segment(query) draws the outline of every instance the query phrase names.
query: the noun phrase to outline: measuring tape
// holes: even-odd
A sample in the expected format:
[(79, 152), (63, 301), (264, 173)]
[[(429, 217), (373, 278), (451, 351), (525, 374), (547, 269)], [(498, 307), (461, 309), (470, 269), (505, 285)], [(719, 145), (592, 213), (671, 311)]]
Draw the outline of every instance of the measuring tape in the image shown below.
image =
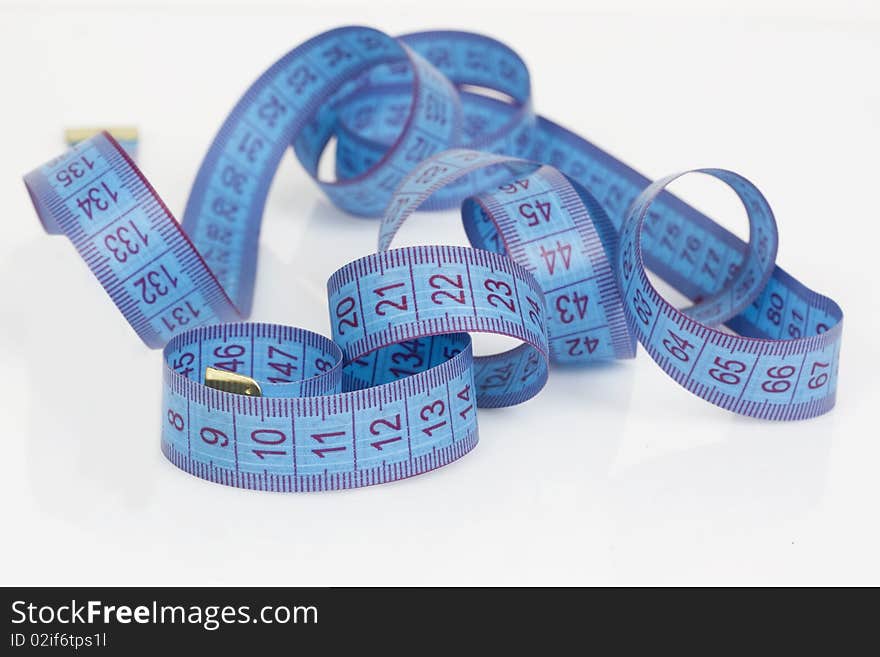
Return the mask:
[[(476, 407), (500, 407), (522, 402), (541, 391), (551, 362), (584, 362), (633, 357), (637, 340), (667, 373), (693, 393), (728, 410), (761, 418), (794, 419), (819, 415), (834, 406), (842, 314), (835, 302), (811, 291), (774, 265), (778, 236), (772, 212), (760, 192), (742, 176), (719, 169), (699, 170), (731, 186), (746, 207), (751, 229), (748, 245), (664, 190), (676, 175), (652, 183), (598, 148), (532, 112), (528, 70), (512, 49), (484, 36), (458, 32), (426, 32), (395, 39), (370, 28), (348, 27), (318, 35), (277, 61), (247, 91), (220, 129), (199, 171), (180, 226), (117, 141), (103, 132), (25, 176), (26, 185), (46, 231), (66, 234), (144, 343), (165, 350), (162, 451), (177, 467), (214, 482), (259, 490), (306, 491), (347, 488), (397, 480), (442, 466), (470, 451), (478, 441)], [(241, 322), (250, 312), (261, 218), (271, 179), (285, 149), (289, 146), (337, 207), (360, 216), (381, 216), (379, 252), (348, 264), (332, 275), (327, 288), (333, 339), (286, 326)], [(387, 250), (398, 228), (414, 210), (458, 206), (472, 247), (426, 246)], [(468, 332), (513, 336), (522, 344), (503, 354), (474, 358)], [(694, 306), (678, 311), (656, 291), (646, 268), (693, 300)], [(336, 137), (336, 182), (318, 180), (318, 159)]]

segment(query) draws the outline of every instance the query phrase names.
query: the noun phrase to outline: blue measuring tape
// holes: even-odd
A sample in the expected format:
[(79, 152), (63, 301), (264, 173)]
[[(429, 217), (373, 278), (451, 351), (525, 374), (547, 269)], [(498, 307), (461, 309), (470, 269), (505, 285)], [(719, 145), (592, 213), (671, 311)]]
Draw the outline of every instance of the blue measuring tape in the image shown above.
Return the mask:
[[(760, 192), (742, 176), (720, 169), (699, 170), (731, 186), (746, 206), (751, 229), (748, 245), (664, 190), (676, 175), (652, 183), (588, 142), (532, 112), (528, 71), (514, 51), (490, 38), (463, 32), (425, 32), (395, 39), (370, 28), (348, 27), (318, 35), (276, 62), (251, 86), (224, 122), (198, 173), (181, 226), (118, 143), (106, 133), (95, 136), (24, 177), (45, 230), (67, 235), (145, 344), (165, 350), (162, 451), (177, 467), (214, 482), (260, 490), (305, 491), (348, 488), (400, 479), (442, 466), (468, 452), (477, 442), (476, 407), (512, 405), (534, 396), (545, 385), (550, 362), (581, 362), (634, 357), (637, 340), (672, 378), (702, 398), (734, 412), (763, 418), (794, 419), (819, 415), (834, 406), (842, 314), (834, 301), (812, 292), (776, 266), (777, 232), (772, 212)], [(333, 339), (292, 327), (242, 322), (251, 308), (260, 221), (272, 176), (288, 145), (337, 207), (353, 214), (382, 217), (378, 252), (350, 263), (332, 275), (327, 287)], [(413, 210), (458, 206), (473, 248), (434, 246), (387, 250), (397, 229)], [(474, 358), (469, 331), (509, 335), (522, 343), (506, 353)], [(688, 309), (675, 309), (652, 286), (647, 268), (694, 301)], [(318, 161), (332, 138), (336, 139), (336, 181), (318, 179)]]

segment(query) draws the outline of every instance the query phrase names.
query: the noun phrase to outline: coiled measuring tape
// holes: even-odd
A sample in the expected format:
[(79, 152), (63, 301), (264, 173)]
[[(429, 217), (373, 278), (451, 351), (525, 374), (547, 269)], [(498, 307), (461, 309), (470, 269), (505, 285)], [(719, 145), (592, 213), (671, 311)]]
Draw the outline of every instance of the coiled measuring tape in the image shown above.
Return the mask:
[[(476, 406), (504, 406), (530, 399), (544, 386), (550, 362), (580, 362), (633, 357), (637, 340), (671, 377), (700, 397), (732, 411), (761, 418), (792, 419), (816, 416), (834, 406), (842, 314), (836, 303), (809, 290), (774, 265), (778, 237), (772, 212), (760, 192), (742, 176), (719, 169), (700, 170), (730, 185), (746, 206), (751, 229), (749, 245), (665, 191), (674, 176), (652, 183), (609, 155), (532, 111), (528, 73), (520, 57), (498, 41), (466, 32), (429, 32), (394, 39), (368, 27), (333, 30), (304, 43), (273, 65), (248, 89), (221, 128), (199, 171), (180, 226), (126, 153), (108, 134), (97, 135), (24, 177), (45, 230), (67, 235), (145, 344), (165, 350), (162, 450), (175, 465), (204, 479), (252, 489), (302, 491), (348, 488), (400, 479), (442, 466), (468, 452), (477, 442)], [(333, 339), (292, 327), (241, 322), (250, 312), (261, 215), (273, 172), (288, 145), (337, 206), (353, 214), (382, 217), (378, 252), (350, 263), (332, 275), (327, 287)], [(463, 222), (474, 248), (439, 246), (387, 250), (399, 225), (417, 208), (447, 208), (462, 202)], [(507, 353), (474, 358), (468, 332), (507, 334), (523, 343)], [(682, 312), (666, 302), (647, 278), (646, 267), (695, 302)], [(318, 160), (331, 138), (336, 137), (336, 182), (317, 180)], [(500, 97), (481, 95), (473, 87), (492, 88)]]

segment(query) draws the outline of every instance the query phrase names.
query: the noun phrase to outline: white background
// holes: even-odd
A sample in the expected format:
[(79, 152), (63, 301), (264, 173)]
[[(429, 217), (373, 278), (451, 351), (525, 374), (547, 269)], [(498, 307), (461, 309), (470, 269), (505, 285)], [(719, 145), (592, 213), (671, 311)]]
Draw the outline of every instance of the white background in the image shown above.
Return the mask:
[[(643, 0), (586, 2), (543, 0), (518, 7), (509, 2), (445, 0), (428, 9), (415, 2), (256, 2), (193, 1), (68, 3), (35, 0), (0, 4), (0, 195), (3, 211), (0, 221), (0, 509), (0, 584), (880, 584), (878, 511), (880, 452), (876, 429), (878, 376), (876, 267), (878, 154), (880, 150), (880, 21), (876, 2)], [(64, 126), (133, 122), (141, 128), (141, 167), (174, 212), (181, 212), (199, 162), (225, 115), (250, 82), (281, 54), (322, 30), (353, 22), (395, 33), (443, 26), (486, 32), (518, 49), (531, 67), (537, 108), (655, 177), (695, 165), (728, 167), (749, 176), (771, 201), (780, 225), (779, 263), (803, 281), (838, 300), (846, 314), (837, 408), (820, 419), (782, 425), (733, 416), (679, 389), (642, 351), (636, 360), (598, 368), (554, 370), (544, 392), (523, 406), (480, 413), (481, 441), (475, 451), (447, 468), (403, 482), (348, 492), (311, 495), (262, 494), (213, 485), (176, 470), (159, 454), (160, 356), (140, 343), (66, 240), (42, 235), (19, 176), (61, 151)], [(330, 205), (290, 155), (277, 174), (264, 221), (254, 317), (329, 332), (324, 289), (326, 277), (339, 266), (374, 249), (377, 223), (348, 217)], [(457, 218), (452, 213), (415, 217), (396, 243), (464, 242)], [(742, 234), (743, 212), (712, 184), (684, 183), (677, 189)]]

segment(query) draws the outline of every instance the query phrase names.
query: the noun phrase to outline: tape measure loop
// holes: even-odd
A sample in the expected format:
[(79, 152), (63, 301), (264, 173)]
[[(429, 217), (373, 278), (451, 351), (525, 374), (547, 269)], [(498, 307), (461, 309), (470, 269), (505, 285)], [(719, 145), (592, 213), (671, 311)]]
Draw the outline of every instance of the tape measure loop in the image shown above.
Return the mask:
[[(447, 464), (471, 450), (478, 441), (470, 338), (465, 333), (447, 337), (457, 351), (433, 366), (405, 378), (362, 390), (342, 391), (341, 352), (336, 345), (319, 334), (280, 325), (243, 323), (207, 326), (192, 330), (174, 339), (165, 350), (165, 385), (163, 397), (162, 450), (175, 465), (197, 476), (228, 485), (272, 491), (303, 491), (348, 488), (402, 479)], [(198, 365), (240, 370), (272, 394), (254, 397), (216, 390), (190, 378)]]
[[(532, 274), (509, 259), (491, 252), (460, 247), (417, 246), (387, 251), (353, 261), (333, 274), (328, 283), (330, 318), (334, 339), (344, 350), (351, 375), (371, 386), (378, 380), (415, 373), (444, 345), (435, 345), (440, 334), (460, 332), (485, 332), (516, 338), (526, 344), (503, 354), (476, 358), (476, 398), (479, 406), (499, 407), (522, 402), (537, 393), (546, 382), (549, 353), (544, 317), (546, 313), (543, 292)], [(389, 357), (369, 356), (383, 348)]]
[[(734, 412), (766, 419), (800, 419), (822, 414), (833, 406), (836, 392), (842, 312), (834, 303), (799, 284), (772, 263), (775, 252), (775, 222), (765, 199), (745, 178), (731, 172), (717, 169), (699, 170), (729, 183), (741, 197), (749, 214), (752, 240), (744, 256), (745, 266), (738, 269), (750, 272), (746, 285), (735, 270), (710, 303), (719, 308), (708, 311), (707, 317), (724, 318), (741, 332), (739, 336), (701, 323), (691, 312), (676, 309), (656, 289), (648, 278), (642, 241), (650, 206), (665, 186), (682, 173), (662, 179), (648, 187), (634, 202), (623, 225), (618, 262), (621, 288), (628, 324), (650, 355), (673, 379), (701, 398)], [(738, 294), (751, 298), (744, 312)]]
[(618, 236), (601, 205), (588, 191), (553, 168), (545, 165), (533, 172), (512, 179), (492, 190), (466, 200), (462, 206), (462, 217), (466, 233), (474, 246), (487, 245), (506, 254), (534, 274), (547, 298), (546, 318), (552, 359), (557, 363), (586, 363), (618, 358), (632, 358), (635, 354), (635, 341), (627, 329), (613, 266)]
[[(473, 449), (478, 440), (476, 406), (508, 406), (532, 398), (545, 385), (549, 364), (633, 357), (636, 339), (672, 378), (699, 397), (736, 413), (767, 419), (798, 419), (823, 414), (835, 404), (843, 313), (834, 301), (809, 289), (774, 264), (778, 240), (773, 212), (757, 188), (738, 174), (720, 169), (699, 169), (733, 187), (746, 207), (750, 224), (749, 245), (664, 189), (678, 175), (652, 182), (593, 144), (533, 112), (529, 73), (519, 55), (494, 39), (464, 32), (428, 32), (393, 38), (369, 27), (344, 27), (318, 35), (279, 59), (248, 89), (223, 124), (200, 167), (181, 226), (119, 144), (108, 133), (97, 134), (24, 177), (27, 189), (45, 230), (66, 235), (142, 341), (163, 351), (162, 451), (174, 464), (201, 478), (242, 488), (278, 491), (312, 491), (350, 488), (403, 479), (447, 464)], [(327, 283), (334, 340), (297, 328), (240, 321), (250, 313), (263, 208), (279, 160), (291, 144), (304, 167), (339, 208), (361, 216), (381, 216), (379, 252), (341, 267)], [(423, 246), (388, 250), (398, 228), (416, 210), (460, 205), (466, 233), (475, 247)], [(523, 343), (508, 352), (474, 359), (469, 330), (516, 337)], [(696, 304), (682, 312), (661, 296), (648, 278), (647, 269)], [(335, 137), (335, 181), (318, 180), (319, 159)], [(219, 390), (202, 382), (205, 371), (220, 379)]]
[(778, 245), (778, 233), (775, 219), (769, 204), (759, 190), (743, 176), (728, 170), (713, 168), (706, 168), (669, 175), (649, 185), (635, 201), (630, 211), (645, 217), (652, 203), (669, 184), (690, 173), (701, 173), (724, 182), (736, 193), (745, 208), (749, 224), (749, 242), (741, 262), (729, 264), (729, 274), (719, 281), (718, 289), (681, 312), (704, 324), (712, 326), (722, 324), (747, 308), (766, 285), (773, 271)]

